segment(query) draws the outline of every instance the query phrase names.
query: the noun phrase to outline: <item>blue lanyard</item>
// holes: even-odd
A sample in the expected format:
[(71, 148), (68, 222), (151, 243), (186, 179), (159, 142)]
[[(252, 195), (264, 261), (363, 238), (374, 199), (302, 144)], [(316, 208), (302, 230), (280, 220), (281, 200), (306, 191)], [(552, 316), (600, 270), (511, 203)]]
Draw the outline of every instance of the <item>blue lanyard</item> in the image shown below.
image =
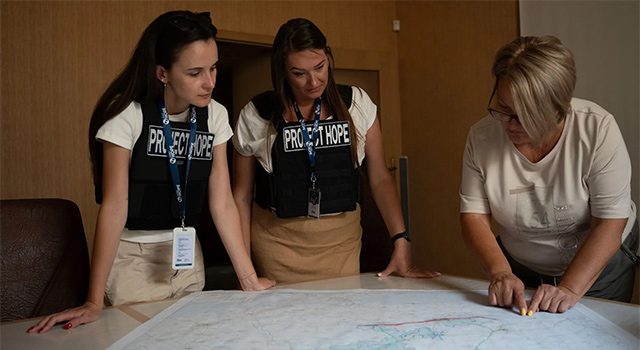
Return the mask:
[(156, 102), (161, 112), (164, 135), (165, 142), (171, 175), (173, 182), (181, 218), (183, 229), (185, 224), (186, 210), (186, 190), (190, 167), (195, 141), (197, 120), (196, 115), (196, 110), (194, 106), (190, 106), (190, 134), (184, 186), (184, 192), (181, 187), (180, 177), (177, 164), (175, 151), (169, 117), (165, 103), (163, 99), (160, 99)]
[(315, 188), (316, 175), (315, 172), (315, 157), (316, 155), (315, 142), (318, 138), (319, 130), (319, 123), (321, 111), (321, 102), (322, 98), (318, 97), (315, 102), (315, 108), (314, 121), (312, 131), (312, 135), (310, 136), (306, 127), (304, 119), (294, 99), (292, 102), (298, 120), (300, 124), (303, 138), (304, 139), (311, 167), (311, 179), (313, 188)]

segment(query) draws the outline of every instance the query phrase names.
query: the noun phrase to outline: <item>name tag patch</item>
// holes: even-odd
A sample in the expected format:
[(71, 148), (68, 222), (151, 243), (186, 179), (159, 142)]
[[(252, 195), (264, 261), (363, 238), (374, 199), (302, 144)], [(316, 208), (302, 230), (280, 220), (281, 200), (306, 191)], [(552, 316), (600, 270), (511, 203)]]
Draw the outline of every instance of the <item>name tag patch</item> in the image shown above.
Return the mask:
[[(195, 138), (194, 149), (192, 155), (192, 159), (203, 160), (211, 160), (213, 156), (213, 148), (214, 134), (198, 131), (197, 130)], [(162, 126), (150, 125), (147, 143), (147, 155), (151, 156), (166, 157), (166, 150), (164, 132)], [(185, 159), (188, 153), (190, 131), (185, 129), (172, 128), (172, 135), (174, 148), (176, 152), (176, 158), (180, 158)]]
[[(329, 122), (320, 124), (318, 128), (318, 139), (314, 140), (316, 149), (336, 147), (350, 145), (350, 131), (348, 121), (337, 121), (335, 122)], [(294, 126), (288, 126), (283, 128), (284, 152), (302, 151), (306, 151), (306, 147), (303, 138), (301, 129), (299, 123)], [(312, 125), (308, 125), (307, 128), (310, 136), (312, 133)]]

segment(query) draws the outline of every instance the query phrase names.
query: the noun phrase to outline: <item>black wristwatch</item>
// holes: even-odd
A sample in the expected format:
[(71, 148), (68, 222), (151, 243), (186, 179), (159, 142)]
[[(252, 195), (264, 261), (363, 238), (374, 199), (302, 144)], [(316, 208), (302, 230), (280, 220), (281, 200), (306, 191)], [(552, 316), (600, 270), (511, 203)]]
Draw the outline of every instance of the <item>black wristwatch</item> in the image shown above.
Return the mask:
[(391, 238), (392, 244), (395, 243), (396, 240), (403, 238), (407, 240), (408, 242), (412, 242), (411, 241), (409, 237), (409, 235), (406, 231), (404, 232), (398, 233), (396, 234)]

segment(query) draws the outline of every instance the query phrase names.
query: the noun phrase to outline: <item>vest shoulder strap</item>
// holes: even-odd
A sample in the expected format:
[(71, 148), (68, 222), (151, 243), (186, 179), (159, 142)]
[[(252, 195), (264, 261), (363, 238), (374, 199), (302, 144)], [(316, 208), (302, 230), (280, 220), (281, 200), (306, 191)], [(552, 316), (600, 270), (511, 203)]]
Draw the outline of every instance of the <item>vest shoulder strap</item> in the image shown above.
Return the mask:
[[(255, 96), (251, 100), (259, 114), (262, 119), (266, 120), (270, 120), (273, 113), (275, 112), (278, 105), (277, 97), (274, 91), (267, 91)], [(347, 85), (342, 85), (338, 84), (337, 86), (339, 94), (348, 109), (351, 107), (352, 101), (352, 87)]]
[(340, 95), (348, 110), (351, 106), (352, 102), (352, 94), (353, 94), (351, 86), (338, 84), (337, 87)]
[(275, 111), (276, 107), (278, 104), (276, 95), (274, 91), (266, 91), (252, 98), (252, 102), (257, 110), (261, 118), (265, 120), (270, 120), (272, 115)]

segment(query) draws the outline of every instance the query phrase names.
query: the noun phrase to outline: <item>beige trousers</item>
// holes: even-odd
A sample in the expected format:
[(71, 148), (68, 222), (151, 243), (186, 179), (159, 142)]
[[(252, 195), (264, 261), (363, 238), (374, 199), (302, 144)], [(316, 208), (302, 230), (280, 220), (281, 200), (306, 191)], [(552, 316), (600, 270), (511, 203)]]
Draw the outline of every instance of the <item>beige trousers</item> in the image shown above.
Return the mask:
[(192, 292), (200, 291), (204, 288), (205, 280), (203, 258), (199, 240), (195, 239), (194, 268), (177, 270), (172, 269), (172, 241), (153, 243), (136, 243), (121, 240), (107, 283), (105, 291), (105, 305), (116, 305), (135, 302), (158, 300), (169, 298), (179, 297)]
[(280, 284), (284, 284), (354, 275), (359, 274), (359, 259), (361, 244), (362, 230), (360, 224), (360, 209), (359, 204), (355, 211), (342, 213), (334, 216), (323, 216), (319, 219), (308, 218), (304, 217), (287, 219), (277, 218), (276, 214), (254, 204), (252, 215), (251, 240), (252, 256), (254, 264), (259, 276), (267, 277), (274, 280)]

